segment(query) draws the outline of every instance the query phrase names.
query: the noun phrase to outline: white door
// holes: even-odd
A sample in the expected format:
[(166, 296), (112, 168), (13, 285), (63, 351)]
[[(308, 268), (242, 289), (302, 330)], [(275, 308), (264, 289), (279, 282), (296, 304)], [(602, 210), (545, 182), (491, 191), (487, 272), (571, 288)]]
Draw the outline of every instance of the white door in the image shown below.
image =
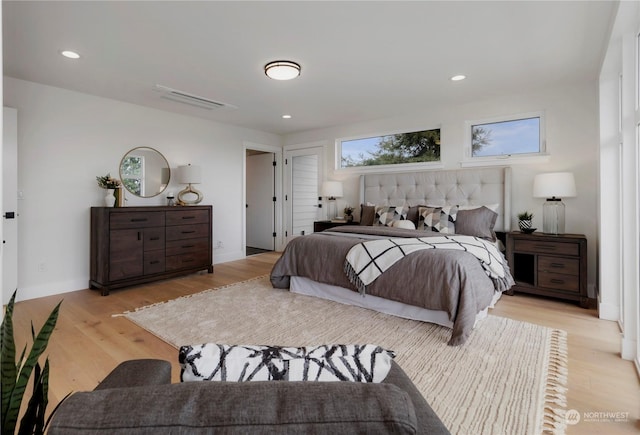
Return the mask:
[(2, 248), (2, 303), (6, 304), (18, 285), (18, 223), (17, 219), (18, 215), (17, 160), (17, 109), (3, 107), (3, 113), (2, 180), (2, 237), (3, 241)]
[(246, 156), (246, 246), (256, 248), (271, 250), (275, 250), (275, 204), (274, 200), (275, 194), (275, 155), (271, 153), (261, 153)]
[(297, 236), (313, 233), (313, 222), (321, 218), (321, 204), (320, 191), (321, 179), (323, 175), (323, 160), (324, 150), (321, 146), (288, 151), (285, 153), (286, 183), (285, 205), (286, 215), (286, 242)]

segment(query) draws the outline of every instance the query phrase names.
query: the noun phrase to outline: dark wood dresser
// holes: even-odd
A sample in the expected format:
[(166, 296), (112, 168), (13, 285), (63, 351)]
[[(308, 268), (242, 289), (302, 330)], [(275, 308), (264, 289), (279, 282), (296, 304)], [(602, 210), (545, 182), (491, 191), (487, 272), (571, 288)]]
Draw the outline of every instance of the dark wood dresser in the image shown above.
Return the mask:
[(213, 273), (212, 246), (212, 206), (168, 207), (125, 207), (121, 208), (91, 207), (90, 268), (89, 288), (100, 289), (102, 295), (109, 295), (109, 290), (178, 276), (204, 270)]
[(584, 235), (574, 234), (553, 235), (541, 233), (526, 234), (518, 231), (514, 231), (507, 234), (507, 257), (516, 285), (512, 287), (511, 292), (521, 292), (552, 297), (579, 302), (580, 306), (584, 308), (588, 308), (587, 279), (587, 241)]

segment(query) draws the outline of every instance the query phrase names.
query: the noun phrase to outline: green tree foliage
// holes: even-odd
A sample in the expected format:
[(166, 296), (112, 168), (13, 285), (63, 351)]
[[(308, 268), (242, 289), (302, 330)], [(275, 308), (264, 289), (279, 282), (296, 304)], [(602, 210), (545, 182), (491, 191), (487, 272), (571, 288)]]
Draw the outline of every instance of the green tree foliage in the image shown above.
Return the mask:
[(440, 129), (422, 131), (384, 136), (376, 146), (377, 150), (368, 152), (369, 156), (365, 156), (360, 153), (358, 160), (348, 157), (342, 157), (342, 167), (384, 165), (436, 161), (440, 161)]
[(487, 128), (478, 126), (472, 126), (472, 156), (474, 156), (482, 150), (485, 146), (490, 144), (492, 140), (491, 136), (492, 130)]

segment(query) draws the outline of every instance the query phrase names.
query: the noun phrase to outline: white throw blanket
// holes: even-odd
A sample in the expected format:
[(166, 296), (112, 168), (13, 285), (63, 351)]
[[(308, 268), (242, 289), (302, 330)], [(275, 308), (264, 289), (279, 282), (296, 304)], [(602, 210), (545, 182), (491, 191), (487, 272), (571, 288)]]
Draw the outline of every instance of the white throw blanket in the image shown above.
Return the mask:
[(358, 287), (360, 293), (364, 293), (366, 286), (370, 284), (385, 271), (407, 255), (420, 250), (431, 249), (443, 249), (465, 251), (471, 253), (478, 259), (487, 275), (492, 279), (505, 278), (505, 272), (501, 254), (491, 242), (477, 237), (461, 235), (414, 238), (395, 238), (375, 240), (362, 242), (352, 247), (348, 252), (345, 263), (345, 270), (351, 282)]

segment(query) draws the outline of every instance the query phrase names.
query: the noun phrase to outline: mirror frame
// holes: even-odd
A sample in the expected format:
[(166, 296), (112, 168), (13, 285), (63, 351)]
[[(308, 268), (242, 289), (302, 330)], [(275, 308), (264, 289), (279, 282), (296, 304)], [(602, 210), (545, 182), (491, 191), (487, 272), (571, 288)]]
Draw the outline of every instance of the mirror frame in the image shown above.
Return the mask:
[[(169, 164), (165, 156), (157, 150), (151, 147), (145, 146), (138, 146), (140, 147), (135, 147), (126, 152), (120, 161), (119, 168), (119, 174), (122, 184), (127, 191), (128, 192), (133, 195), (142, 198), (152, 198), (161, 194), (165, 191), (169, 184), (171, 180), (171, 169)], [(123, 164), (125, 160), (132, 153), (137, 150), (141, 150), (142, 149), (152, 151), (156, 153), (159, 157), (164, 162), (165, 166), (160, 168), (161, 170), (166, 167), (168, 171), (168, 178), (166, 184), (160, 190), (155, 193), (151, 195), (141, 195), (131, 191), (124, 182), (125, 177), (123, 174)]]

